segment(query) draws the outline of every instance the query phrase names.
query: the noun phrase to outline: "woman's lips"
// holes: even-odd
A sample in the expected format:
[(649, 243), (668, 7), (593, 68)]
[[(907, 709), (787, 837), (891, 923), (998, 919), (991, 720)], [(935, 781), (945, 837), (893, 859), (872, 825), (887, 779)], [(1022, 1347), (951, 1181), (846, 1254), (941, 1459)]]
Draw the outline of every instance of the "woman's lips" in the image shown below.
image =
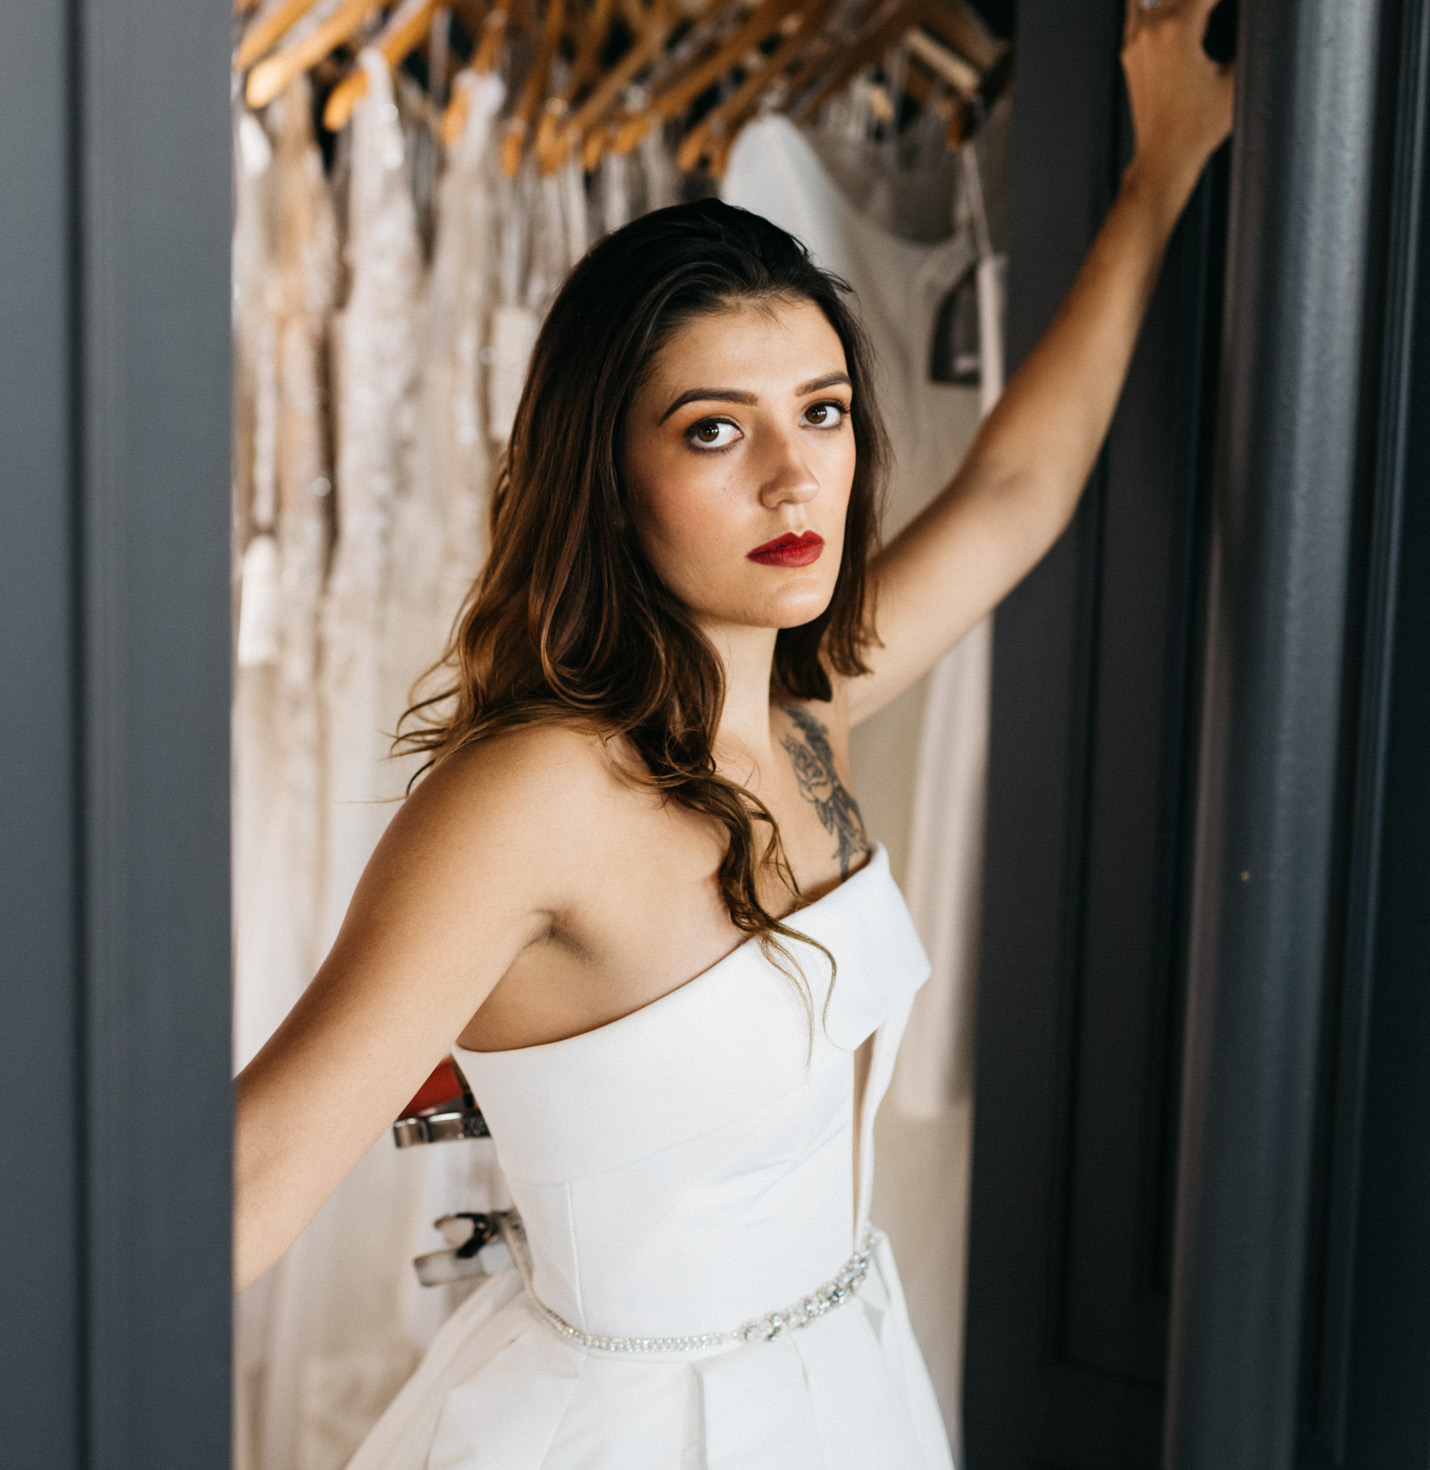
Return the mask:
[(800, 567), (810, 565), (818, 559), (824, 547), (824, 539), (816, 532), (809, 530), (798, 535), (787, 533), (750, 551), (746, 558), (763, 565), (782, 567)]

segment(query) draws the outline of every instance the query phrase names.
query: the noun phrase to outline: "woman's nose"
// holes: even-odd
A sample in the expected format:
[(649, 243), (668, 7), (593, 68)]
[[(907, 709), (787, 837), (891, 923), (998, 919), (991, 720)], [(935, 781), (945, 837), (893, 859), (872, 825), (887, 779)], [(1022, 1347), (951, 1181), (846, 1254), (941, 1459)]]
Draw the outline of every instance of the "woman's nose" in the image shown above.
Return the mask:
[(765, 468), (765, 476), (760, 489), (760, 500), (768, 509), (784, 504), (797, 504), (806, 502), (818, 494), (820, 486), (818, 479), (802, 451), (803, 447), (794, 436), (781, 436), (771, 445), (770, 459)]

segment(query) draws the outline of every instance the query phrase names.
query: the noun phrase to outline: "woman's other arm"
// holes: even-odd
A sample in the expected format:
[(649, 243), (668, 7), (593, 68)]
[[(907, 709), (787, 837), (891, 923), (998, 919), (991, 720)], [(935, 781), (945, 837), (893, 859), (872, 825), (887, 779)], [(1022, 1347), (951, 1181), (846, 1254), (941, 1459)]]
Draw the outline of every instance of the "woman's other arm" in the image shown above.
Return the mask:
[(552, 931), (579, 886), (584, 867), (578, 835), (599, 828), (600, 813), (587, 811), (603, 785), (591, 741), (563, 730), (532, 730), (501, 736), (459, 753), (438, 767), (399, 809), (365, 870), (332, 951), (292, 1012), (238, 1079), (236, 1137), (235, 1286), (241, 1289), (278, 1259), (373, 1142), (384, 1133), (523, 949)]
[(871, 677), (851, 681), (851, 717), (857, 722), (917, 680), (1032, 569), (1067, 527), (1110, 425), (1169, 237), (1209, 157), (1231, 130), (1233, 86), (1232, 69), (1214, 64), (1201, 45), (1214, 0), (1173, 0), (1149, 10), (1130, 0), (1123, 55), (1137, 143), (1118, 196), (1056, 318), (1010, 382), (982, 427), (953, 480), (875, 563), (878, 633), (884, 646), (873, 651)]

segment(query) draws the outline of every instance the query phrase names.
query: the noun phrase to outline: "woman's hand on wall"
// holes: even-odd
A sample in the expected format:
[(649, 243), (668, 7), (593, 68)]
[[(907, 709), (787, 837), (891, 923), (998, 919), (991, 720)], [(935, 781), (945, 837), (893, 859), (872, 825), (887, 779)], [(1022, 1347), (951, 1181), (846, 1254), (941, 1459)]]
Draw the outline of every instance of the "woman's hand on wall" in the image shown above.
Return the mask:
[(1129, 0), (1121, 59), (1127, 83), (1137, 144), (1131, 170), (1166, 182), (1186, 199), (1208, 158), (1229, 135), (1233, 118), (1234, 69), (1213, 60), (1202, 46), (1209, 18), (1219, 0), (1166, 0), (1150, 5), (1143, 0)]

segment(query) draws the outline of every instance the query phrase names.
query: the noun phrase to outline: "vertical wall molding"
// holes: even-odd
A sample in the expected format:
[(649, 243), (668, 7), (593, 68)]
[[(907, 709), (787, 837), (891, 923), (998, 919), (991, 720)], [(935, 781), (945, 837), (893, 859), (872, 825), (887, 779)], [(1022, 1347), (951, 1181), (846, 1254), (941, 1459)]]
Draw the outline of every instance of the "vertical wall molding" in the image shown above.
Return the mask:
[(186, 1470), (227, 1464), (229, 1452), (230, 958), (228, 873), (230, 596), (230, 24), (225, 8), (170, 0), (82, 0), (78, 69), (81, 672), (83, 733), (84, 1097), (87, 1255), (86, 1466), (91, 1470)]
[[(1224, 252), (1225, 155), (1217, 156), (1174, 236), (1106, 446), (1069, 531), (997, 611), (978, 1021), (965, 1400), (967, 1458), (972, 1470), (1152, 1470), (1160, 1457), (1191, 823), (1195, 772), (1211, 414)], [(1132, 144), (1118, 61), (1124, 1), (1020, 0), (1011, 174), (1009, 360), (1024, 358), (1053, 319), (1113, 198)]]
[(1167, 1470), (1290, 1470), (1295, 1462), (1312, 1179), (1328, 986), (1342, 769), (1342, 681), (1362, 416), (1362, 329), (1368, 283), (1380, 11), (1374, 0), (1256, 0), (1243, 6), (1238, 48), (1238, 98), (1212, 541), (1211, 585), (1188, 1001), (1165, 1457)]
[(77, 1110), (80, 1081), (77, 833), (78, 709), (76, 678), (71, 256), (74, 235), (70, 87), (72, 28), (68, 5), (0, 3), (0, 465), (0, 863), (0, 1118), (0, 1421), (0, 1461), (32, 1470), (67, 1470), (79, 1463), (82, 1435), (83, 1274), (81, 1225), (82, 1171)]

